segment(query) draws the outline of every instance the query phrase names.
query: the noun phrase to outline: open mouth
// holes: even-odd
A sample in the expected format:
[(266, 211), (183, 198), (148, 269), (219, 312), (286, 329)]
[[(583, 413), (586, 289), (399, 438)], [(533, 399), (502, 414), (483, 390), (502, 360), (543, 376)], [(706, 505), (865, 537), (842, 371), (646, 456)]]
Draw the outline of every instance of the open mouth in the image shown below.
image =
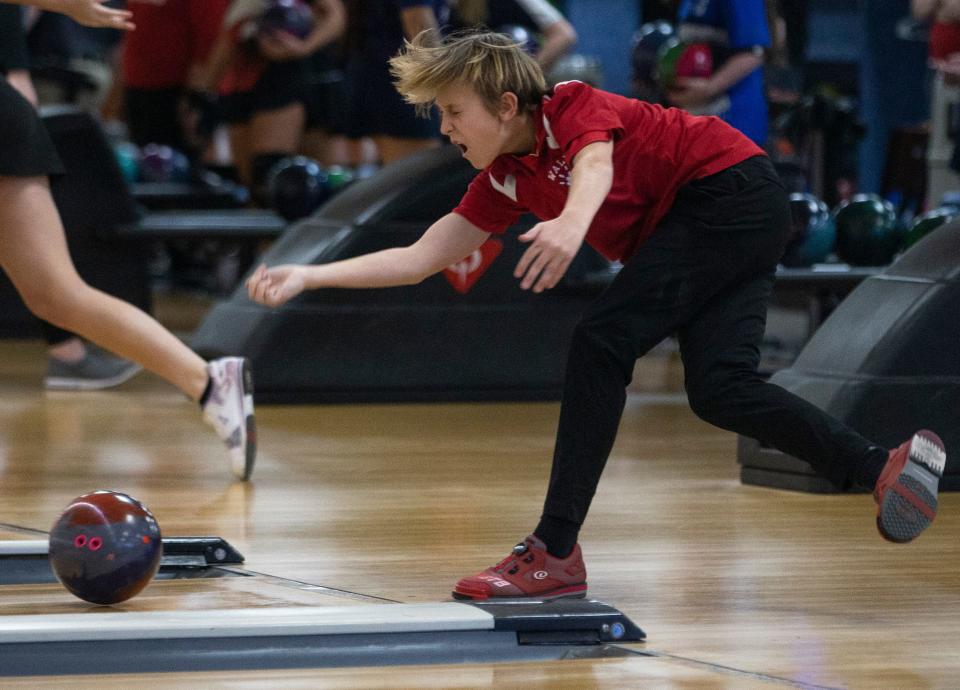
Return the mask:
[(461, 151), (462, 154), (465, 155), (467, 151), (467, 147), (464, 145), (460, 143), (456, 144)]

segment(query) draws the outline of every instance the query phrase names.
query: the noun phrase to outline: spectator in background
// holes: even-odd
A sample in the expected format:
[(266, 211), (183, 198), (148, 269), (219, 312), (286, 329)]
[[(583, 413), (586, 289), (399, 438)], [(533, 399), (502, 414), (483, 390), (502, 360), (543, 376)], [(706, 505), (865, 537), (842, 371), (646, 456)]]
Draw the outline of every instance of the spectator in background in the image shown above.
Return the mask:
[(930, 135), (926, 154), (928, 174), (926, 206), (930, 209), (938, 206), (945, 193), (960, 190), (960, 148), (952, 131), (950, 113), (960, 107), (960, 0), (911, 0), (912, 14), (919, 20), (930, 23), (929, 44), (930, 66), (934, 69), (931, 105)]
[(708, 77), (679, 78), (676, 87), (667, 92), (668, 103), (696, 114), (716, 114), (762, 147), (767, 143), (768, 115), (762, 68), (766, 51), (772, 47), (764, 0), (683, 0), (678, 11), (677, 34), (681, 41), (689, 43), (708, 43), (713, 50), (714, 72)]
[[(93, 390), (107, 388), (121, 384), (140, 371), (139, 365), (97, 349), (89, 347), (82, 339), (43, 320), (39, 320), (43, 336), (47, 344), (48, 359), (45, 384), (48, 389), (75, 390)], [(30, 74), (20, 6), (0, 4), (0, 73), (5, 74), (7, 80), (35, 109), (38, 104), (36, 92)], [(96, 276), (89, 276), (93, 284), (97, 284)], [(101, 265), (96, 267), (102, 270), (110, 268)]]
[(202, 69), (220, 29), (229, 0), (128, 0), (126, 4), (139, 30), (125, 34), (121, 47), (120, 80), (122, 87), (124, 108), (130, 139), (140, 147), (148, 143), (166, 144), (178, 150), (195, 152), (202, 145), (196, 136), (191, 107), (192, 95), (202, 90)]
[(574, 28), (555, 7), (546, 0), (454, 0), (452, 23), (456, 27), (477, 27), (484, 26), (498, 32), (509, 26), (521, 26), (538, 38), (538, 46), (534, 56), (545, 73), (549, 71), (558, 58), (570, 50), (577, 40), (577, 35)]
[(350, 26), (347, 39), (347, 75), (350, 92), (348, 136), (355, 140), (369, 137), (376, 145), (381, 163), (388, 164), (418, 151), (440, 145), (437, 118), (418, 118), (414, 107), (404, 102), (393, 86), (387, 61), (403, 47), (405, 39), (410, 40), (422, 31), (445, 26), (450, 12), (445, 0), (350, 0), (348, 4)]
[(309, 58), (316, 51), (340, 37), (346, 28), (346, 12), (341, 0), (314, 0), (310, 3), (315, 19), (312, 31), (304, 39), (283, 31), (259, 32), (257, 21), (267, 6), (266, 0), (233, 0), (229, 7), (218, 38), (205, 68), (202, 83), (207, 90), (219, 90), (220, 114), (229, 127), (231, 153), (241, 180), (255, 190), (263, 188), (267, 172), (280, 158), (297, 152), (301, 145), (306, 119), (304, 101), (309, 89)]

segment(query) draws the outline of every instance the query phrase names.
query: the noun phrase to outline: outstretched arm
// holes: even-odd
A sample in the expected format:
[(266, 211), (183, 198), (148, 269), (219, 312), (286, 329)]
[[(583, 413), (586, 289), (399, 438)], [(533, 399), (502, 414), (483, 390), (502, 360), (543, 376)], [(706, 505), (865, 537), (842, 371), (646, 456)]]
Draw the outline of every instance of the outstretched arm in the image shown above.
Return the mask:
[(249, 296), (254, 301), (271, 306), (279, 306), (307, 289), (328, 288), (376, 288), (415, 284), (469, 255), (490, 236), (459, 214), (450, 213), (435, 222), (416, 243), (407, 247), (393, 248), (327, 264), (313, 265), (283, 265), (270, 268), (261, 265), (246, 281)]
[(59, 12), (68, 16), (84, 26), (128, 30), (136, 28), (130, 20), (132, 13), (126, 10), (111, 9), (102, 4), (107, 0), (0, 0), (1, 1), (24, 5), (33, 5), (43, 10)]

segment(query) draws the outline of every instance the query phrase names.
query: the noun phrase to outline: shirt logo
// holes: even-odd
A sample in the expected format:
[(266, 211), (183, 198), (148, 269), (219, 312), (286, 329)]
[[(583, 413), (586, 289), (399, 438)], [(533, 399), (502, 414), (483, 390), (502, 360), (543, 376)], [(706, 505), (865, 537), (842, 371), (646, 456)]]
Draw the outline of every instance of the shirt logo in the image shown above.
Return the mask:
[(516, 179), (514, 175), (510, 174), (506, 175), (502, 184), (498, 182), (491, 172), (489, 176), (493, 188), (506, 196), (516, 203), (517, 201), (516, 184)]
[(547, 173), (547, 179), (564, 186), (570, 186), (570, 169), (564, 157), (558, 157), (553, 163)]

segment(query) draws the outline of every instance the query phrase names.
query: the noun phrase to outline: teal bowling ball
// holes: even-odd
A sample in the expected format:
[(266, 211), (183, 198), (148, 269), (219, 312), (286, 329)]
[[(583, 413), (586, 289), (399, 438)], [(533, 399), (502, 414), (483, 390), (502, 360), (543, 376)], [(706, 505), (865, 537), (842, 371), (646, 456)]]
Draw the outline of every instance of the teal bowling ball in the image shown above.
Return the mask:
[(903, 239), (903, 232), (898, 222), (894, 205), (874, 194), (858, 194), (838, 208), (833, 215), (837, 233), (836, 254), (845, 263), (858, 266), (883, 266), (890, 263), (901, 246)]
[(915, 219), (906, 233), (903, 244), (904, 250), (916, 243), (928, 234), (946, 223), (950, 222), (960, 214), (960, 208), (954, 207), (939, 207), (922, 214)]
[(781, 263), (787, 267), (808, 267), (814, 264), (825, 262), (834, 250), (836, 239), (836, 226), (827, 206), (824, 202), (811, 194), (803, 193), (792, 193), (789, 198), (791, 217), (790, 233)]
[(114, 155), (124, 180), (131, 183), (139, 181), (140, 176), (140, 169), (141, 153), (139, 147), (130, 142), (122, 141), (113, 144)]

